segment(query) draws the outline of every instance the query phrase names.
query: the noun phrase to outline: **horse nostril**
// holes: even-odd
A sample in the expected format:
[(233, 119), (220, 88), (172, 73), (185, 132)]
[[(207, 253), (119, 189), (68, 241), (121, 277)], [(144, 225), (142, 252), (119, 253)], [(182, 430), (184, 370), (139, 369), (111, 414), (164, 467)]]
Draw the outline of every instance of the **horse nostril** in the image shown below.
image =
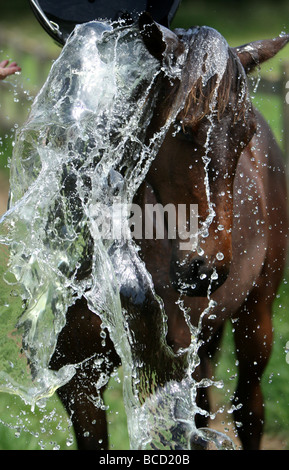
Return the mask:
[(182, 278), (183, 276), (187, 279), (186, 280), (193, 283), (198, 281), (199, 280), (203, 281), (204, 280), (208, 277), (210, 273), (210, 269), (208, 268), (206, 264), (206, 260), (203, 258), (195, 258), (185, 265), (183, 269), (178, 270)]
[(202, 273), (203, 275), (207, 275), (205, 274), (206, 268), (206, 262), (204, 258), (197, 258), (190, 262), (190, 267), (191, 275), (193, 276), (197, 275), (197, 276)]
[(226, 272), (216, 272), (212, 266), (208, 265), (206, 259), (202, 257), (198, 257), (184, 264), (173, 261), (171, 264), (171, 280), (175, 289), (189, 296), (207, 296), (210, 289), (211, 294), (224, 282), (227, 276)]
[(196, 258), (185, 263), (172, 261), (171, 266), (171, 278), (173, 286), (178, 290), (189, 295), (199, 295), (199, 287), (200, 283), (202, 284), (207, 277), (205, 260), (202, 258)]

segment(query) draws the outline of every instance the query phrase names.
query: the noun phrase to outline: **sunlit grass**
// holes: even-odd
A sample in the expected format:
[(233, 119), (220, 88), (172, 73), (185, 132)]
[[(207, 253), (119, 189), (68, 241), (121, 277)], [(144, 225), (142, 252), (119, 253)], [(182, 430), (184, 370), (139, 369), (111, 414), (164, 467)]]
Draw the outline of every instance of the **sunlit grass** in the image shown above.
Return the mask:
[[(19, 397), (0, 392), (0, 450), (74, 450), (78, 448), (74, 437), (73, 429), (66, 412), (56, 394), (48, 400), (45, 408), (41, 408), (37, 407), (32, 411), (30, 406), (26, 405)], [(123, 400), (122, 391), (122, 383), (120, 379), (112, 378), (109, 383), (105, 395), (105, 403), (108, 408), (107, 413), (108, 429), (111, 450), (125, 450), (129, 449), (129, 443), (126, 417)]]

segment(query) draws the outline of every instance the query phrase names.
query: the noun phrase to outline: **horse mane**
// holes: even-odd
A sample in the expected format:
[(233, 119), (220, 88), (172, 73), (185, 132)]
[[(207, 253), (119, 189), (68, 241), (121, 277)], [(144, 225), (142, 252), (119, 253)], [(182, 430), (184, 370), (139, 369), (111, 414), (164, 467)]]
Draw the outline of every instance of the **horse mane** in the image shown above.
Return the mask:
[[(213, 113), (219, 121), (227, 108), (233, 109), (234, 122), (245, 118), (246, 112), (248, 108), (248, 90), (246, 74), (241, 64), (233, 50), (228, 47), (228, 58), (225, 71), (220, 81), (217, 72), (204, 84), (202, 76), (197, 77), (190, 89), (183, 109), (180, 113), (179, 118), (183, 123), (184, 126), (194, 126), (205, 117)], [(206, 56), (204, 56), (203, 67), (204, 69)]]

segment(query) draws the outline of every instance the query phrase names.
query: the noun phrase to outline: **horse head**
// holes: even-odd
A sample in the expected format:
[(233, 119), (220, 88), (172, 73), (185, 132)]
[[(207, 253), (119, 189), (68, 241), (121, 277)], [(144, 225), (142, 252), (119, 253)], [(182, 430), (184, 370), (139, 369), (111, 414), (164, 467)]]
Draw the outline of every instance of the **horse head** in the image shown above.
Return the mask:
[[(198, 234), (193, 243), (184, 244), (184, 239), (178, 236), (182, 230), (176, 230), (177, 236), (171, 243), (171, 280), (176, 289), (190, 296), (207, 296), (223, 284), (229, 274), (232, 257), (232, 239), (234, 192), (234, 180), (240, 155), (249, 143), (256, 131), (256, 118), (248, 90), (247, 74), (262, 63), (275, 55), (289, 40), (288, 35), (269, 40), (261, 40), (232, 49), (222, 36), (210, 27), (195, 27), (187, 31), (178, 29), (173, 32), (161, 27), (145, 16), (140, 19), (144, 42), (151, 54), (161, 61), (173, 64), (179, 63), (179, 77), (174, 83), (170, 82), (166, 95), (163, 91), (162, 100), (158, 109), (158, 118), (165, 114), (173, 101), (179, 103), (185, 97), (176, 121), (168, 133), (148, 178), (162, 204), (173, 203), (175, 197), (189, 208), (191, 203), (198, 206)], [(169, 180), (173, 183), (172, 188), (168, 187)], [(185, 222), (189, 225), (189, 216)]]

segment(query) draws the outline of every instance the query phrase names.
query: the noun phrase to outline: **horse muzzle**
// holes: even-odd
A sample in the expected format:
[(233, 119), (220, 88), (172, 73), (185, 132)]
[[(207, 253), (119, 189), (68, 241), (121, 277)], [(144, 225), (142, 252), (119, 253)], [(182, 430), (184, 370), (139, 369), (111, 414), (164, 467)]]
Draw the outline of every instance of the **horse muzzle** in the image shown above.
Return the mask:
[(185, 263), (177, 260), (172, 260), (170, 268), (170, 276), (173, 287), (179, 292), (192, 297), (206, 297), (214, 292), (224, 283), (228, 276), (229, 270), (225, 264), (217, 266), (210, 265), (204, 257), (198, 257)]

